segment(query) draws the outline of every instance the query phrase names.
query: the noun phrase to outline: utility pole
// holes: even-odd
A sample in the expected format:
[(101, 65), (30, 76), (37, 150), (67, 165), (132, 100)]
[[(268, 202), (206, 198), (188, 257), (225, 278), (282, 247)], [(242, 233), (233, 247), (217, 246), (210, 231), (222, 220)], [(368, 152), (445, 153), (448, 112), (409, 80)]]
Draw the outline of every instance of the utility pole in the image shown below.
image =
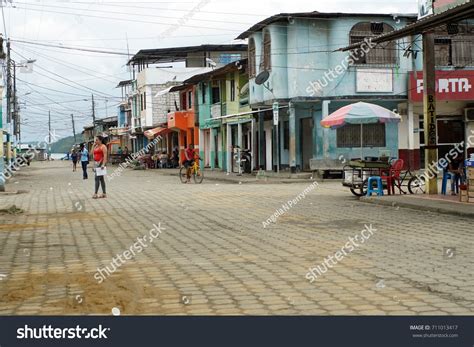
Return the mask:
[(437, 131), (436, 98), (435, 54), (434, 39), (434, 32), (427, 32), (423, 34), (423, 62), (424, 66), (423, 70), (424, 78), (424, 124), (425, 146), (425, 166), (426, 170), (431, 171), (427, 181), (427, 194), (434, 195), (438, 194), (437, 173), (437, 164), (434, 170), (432, 168), (434, 163), (438, 163), (437, 150), (438, 146)]
[(51, 140), (52, 142), (51, 135), (51, 113), (49, 110), (48, 115), (48, 124), (49, 134), (48, 149), (48, 160), (51, 160)]
[(71, 114), (72, 124), (73, 130), (74, 140), (76, 145), (77, 140), (76, 139), (76, 134), (75, 127), (74, 116), (75, 115)]
[[(6, 116), (7, 122), (7, 127), (11, 126), (12, 112), (12, 93), (11, 78), (12, 80), (11, 73), (11, 54), (10, 41), (11, 40), (7, 39), (6, 48), (7, 48), (6, 59), (6, 70), (7, 76), (6, 80), (7, 88), (6, 94), (7, 118)], [(10, 132), (11, 128), (7, 132), (6, 154), (7, 164), (9, 165), (12, 159), (11, 154), (11, 136)]]
[(19, 139), (20, 127), (20, 122), (18, 110), (17, 96), (16, 79), (16, 65), (15, 61), (12, 61), (13, 73), (13, 92), (12, 96), (13, 108), (13, 115), (12, 119), (13, 123), (13, 129), (14, 129), (13, 133), (16, 137), (18, 143)]
[[(3, 130), (3, 117), (1, 113), (1, 105), (0, 107), (0, 174), (4, 174), (4, 166), (5, 164), (3, 159), (4, 155), (4, 151)], [(0, 33), (0, 59), (5, 59), (7, 58), (5, 53), (4, 50), (3, 44), (4, 40), (3, 41), (3, 37)], [(3, 176), (5, 175), (0, 175), (0, 192), (4, 192), (5, 190), (6, 181), (4, 177)], [(7, 72), (8, 70), (8, 64), (7, 66)]]
[(92, 131), (94, 137), (95, 135), (95, 124), (96, 120), (95, 111), (95, 107), (94, 94), (92, 94), (92, 111), (93, 125), (93, 129)]

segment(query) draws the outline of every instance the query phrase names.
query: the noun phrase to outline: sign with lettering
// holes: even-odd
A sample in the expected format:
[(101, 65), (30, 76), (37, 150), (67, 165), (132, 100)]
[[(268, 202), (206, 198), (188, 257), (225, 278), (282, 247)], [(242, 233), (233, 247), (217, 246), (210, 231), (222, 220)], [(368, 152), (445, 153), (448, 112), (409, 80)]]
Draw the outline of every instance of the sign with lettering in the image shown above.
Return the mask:
[[(454, 71), (436, 71), (436, 99), (439, 101), (474, 101), (474, 71), (452, 70)], [(424, 83), (423, 78), (423, 72), (419, 71), (420, 72), (411, 72), (410, 75), (409, 100), (413, 102), (422, 102), (423, 100)]]
[(425, 118), (426, 124), (427, 122), (427, 127), (425, 127), (425, 130), (429, 130), (425, 136), (426, 147), (435, 147), (437, 144), (437, 139), (436, 116), (436, 103), (434, 95), (427, 95), (427, 102), (425, 106), (427, 111), (427, 119)]

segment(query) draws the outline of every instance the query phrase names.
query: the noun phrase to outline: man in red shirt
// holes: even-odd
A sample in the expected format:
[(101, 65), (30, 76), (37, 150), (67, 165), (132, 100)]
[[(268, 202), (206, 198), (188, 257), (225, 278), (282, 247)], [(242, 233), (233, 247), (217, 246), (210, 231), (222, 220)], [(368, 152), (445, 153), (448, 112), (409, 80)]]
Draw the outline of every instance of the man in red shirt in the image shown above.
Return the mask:
[(183, 163), (183, 164), (187, 169), (186, 174), (187, 172), (187, 183), (191, 182), (190, 181), (192, 166), (194, 165), (195, 159), (195, 152), (194, 147), (191, 143), (185, 150), (185, 159)]

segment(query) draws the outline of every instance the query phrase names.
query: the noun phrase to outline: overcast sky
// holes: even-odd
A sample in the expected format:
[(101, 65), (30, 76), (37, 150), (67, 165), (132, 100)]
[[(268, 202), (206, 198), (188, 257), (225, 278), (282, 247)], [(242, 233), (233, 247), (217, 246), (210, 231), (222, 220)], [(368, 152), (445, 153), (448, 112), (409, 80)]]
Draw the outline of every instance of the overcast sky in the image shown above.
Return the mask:
[[(321, 1), (295, 0), (291, 1), (269, 0), (242, 0), (236, 1), (220, 0), (160, 1), (90, 0), (6, 0), (9, 4), (4, 8), (7, 36), (13, 39), (68, 46), (80, 46), (84, 48), (127, 52), (127, 36), (129, 50), (132, 55), (142, 48), (158, 48), (211, 43), (232, 43), (236, 36), (260, 20), (277, 13), (309, 11), (336, 12), (405, 13), (416, 13), (416, 0), (364, 1), (330, 0)], [(126, 66), (127, 56), (99, 54), (32, 45), (12, 41), (12, 55), (17, 62), (27, 59), (36, 59), (33, 73), (18, 73), (18, 86), (23, 118), (22, 141), (42, 141), (47, 134), (48, 109), (52, 112), (53, 126), (62, 137), (72, 135), (71, 113), (75, 115), (77, 133), (81, 132), (84, 125), (91, 123), (91, 94), (95, 93), (97, 104), (97, 118), (115, 115), (119, 91), (115, 87), (119, 81), (130, 78)], [(5, 37), (3, 22), (0, 28)]]

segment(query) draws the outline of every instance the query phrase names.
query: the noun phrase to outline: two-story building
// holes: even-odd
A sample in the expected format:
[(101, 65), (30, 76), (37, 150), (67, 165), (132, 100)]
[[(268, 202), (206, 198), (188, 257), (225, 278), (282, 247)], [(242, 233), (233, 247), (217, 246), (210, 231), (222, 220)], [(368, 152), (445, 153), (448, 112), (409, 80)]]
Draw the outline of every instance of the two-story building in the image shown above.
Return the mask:
[[(413, 59), (405, 56), (395, 42), (379, 47), (373, 47), (370, 42), (371, 37), (402, 27), (414, 20), (414, 16), (404, 15), (336, 13), (309, 12), (305, 13), (283, 13), (268, 18), (258, 23), (240, 35), (237, 39), (248, 39), (249, 52), (250, 104), (252, 108), (261, 110), (258, 115), (258, 148), (259, 168), (269, 170), (275, 169), (277, 164), (294, 172), (306, 170), (340, 170), (343, 165), (340, 158), (360, 158), (360, 132), (357, 125), (344, 127), (337, 130), (325, 129), (319, 125), (321, 120), (334, 111), (348, 104), (360, 101), (372, 102), (392, 110), (398, 110), (408, 99), (407, 87), (409, 74), (412, 69)], [(365, 155), (372, 156), (388, 155), (397, 158), (399, 139), (397, 124), (372, 124), (364, 131)], [(342, 45), (366, 40), (365, 48), (350, 52), (335, 51)], [(279, 106), (279, 142), (276, 138), (272, 107), (276, 101)], [(281, 145), (278, 152), (275, 146), (277, 142)]]
[[(185, 117), (188, 122), (187, 114), (192, 108), (192, 99), (189, 103), (187, 97), (182, 98), (180, 89), (174, 89), (182, 84), (186, 80), (195, 75), (205, 73), (246, 56), (247, 52), (247, 45), (239, 44), (231, 44), (227, 45), (208, 45), (140, 50), (128, 63), (133, 66), (134, 79), (132, 83), (132, 137), (135, 137), (136, 148), (139, 149), (146, 146), (149, 141), (158, 136), (164, 139), (158, 144), (157, 149), (170, 151), (177, 146), (183, 149), (187, 142), (192, 143), (199, 147), (198, 136), (194, 136), (193, 126), (185, 129), (177, 127), (184, 125), (182, 118)], [(168, 117), (170, 113), (176, 113), (171, 122), (172, 129), (168, 128)], [(164, 66), (164, 64), (171, 64), (171, 66)]]
[(197, 75), (184, 82), (188, 85), (194, 85), (195, 97), (199, 119), (199, 131), (200, 155), (203, 160), (202, 165), (209, 168), (225, 170), (229, 172), (238, 170), (232, 152), (234, 148), (239, 147), (243, 149), (254, 149), (255, 124), (249, 102), (247, 59), (239, 59), (220, 68), (204, 74)]

